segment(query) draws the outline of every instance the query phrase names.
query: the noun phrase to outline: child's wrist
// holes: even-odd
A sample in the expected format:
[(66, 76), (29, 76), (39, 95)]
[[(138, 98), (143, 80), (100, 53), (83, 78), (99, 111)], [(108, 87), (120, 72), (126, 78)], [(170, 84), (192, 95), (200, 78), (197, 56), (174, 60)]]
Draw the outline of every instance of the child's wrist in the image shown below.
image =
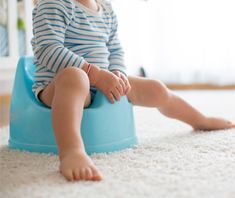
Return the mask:
[(90, 84), (93, 86), (95, 86), (98, 80), (100, 73), (101, 69), (97, 66), (95, 65), (91, 65), (89, 76)]
[(90, 83), (90, 85), (94, 86), (96, 83), (101, 69), (97, 66), (86, 62), (85, 64), (84, 62), (82, 69), (87, 73)]

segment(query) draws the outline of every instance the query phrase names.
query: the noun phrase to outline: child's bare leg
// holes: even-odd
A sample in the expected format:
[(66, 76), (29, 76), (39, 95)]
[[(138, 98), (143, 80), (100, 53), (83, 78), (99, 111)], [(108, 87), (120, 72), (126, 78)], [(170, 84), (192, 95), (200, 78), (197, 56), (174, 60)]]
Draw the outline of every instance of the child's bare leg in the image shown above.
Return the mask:
[(56, 75), (54, 79), (43, 91), (40, 95), (40, 99), (47, 105), (51, 107), (52, 111), (52, 115), (53, 127), (56, 140), (58, 147), (60, 162), (60, 172), (69, 180), (99, 180), (102, 178), (101, 175), (91, 160), (85, 152), (84, 146), (80, 132), (81, 123), (83, 111), (83, 107), (89, 105), (90, 101), (89, 84), (89, 80), (86, 74), (83, 70), (74, 67), (70, 67), (61, 71)]
[(127, 94), (128, 98), (133, 104), (142, 106), (153, 107), (157, 107), (160, 111), (160, 112), (169, 117), (177, 119), (182, 121), (192, 126), (196, 130), (214, 130), (219, 129), (230, 128), (235, 127), (235, 124), (221, 118), (217, 118), (207, 117), (200, 112), (185, 101), (176, 95), (171, 91), (163, 84), (159, 81), (136, 77), (128, 77), (131, 87), (131, 91)]

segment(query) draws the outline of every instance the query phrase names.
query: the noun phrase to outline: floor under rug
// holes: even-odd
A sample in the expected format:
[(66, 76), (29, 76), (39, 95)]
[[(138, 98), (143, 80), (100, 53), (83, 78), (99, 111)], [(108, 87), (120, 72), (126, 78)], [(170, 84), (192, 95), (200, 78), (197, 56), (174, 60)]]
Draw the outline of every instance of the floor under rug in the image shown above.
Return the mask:
[[(139, 144), (133, 148), (109, 154), (96, 154), (91, 157), (104, 176), (104, 180), (100, 182), (83, 182), (69, 183), (58, 173), (58, 160), (57, 156), (44, 154), (39, 154), (9, 150), (7, 146), (8, 136), (8, 128), (0, 128), (0, 197), (5, 198), (61, 197), (92, 198), (110, 198), (115, 197), (119, 198), (138, 197), (170, 197), (201, 198), (205, 197), (212, 198), (235, 198), (235, 129), (207, 132), (193, 132), (189, 126), (176, 120), (169, 119), (161, 115), (157, 110), (148, 108), (136, 107), (134, 109), (136, 121), (136, 127), (139, 140)], [(182, 91), (177, 93), (206, 114), (209, 115), (217, 115), (235, 121), (235, 91)]]

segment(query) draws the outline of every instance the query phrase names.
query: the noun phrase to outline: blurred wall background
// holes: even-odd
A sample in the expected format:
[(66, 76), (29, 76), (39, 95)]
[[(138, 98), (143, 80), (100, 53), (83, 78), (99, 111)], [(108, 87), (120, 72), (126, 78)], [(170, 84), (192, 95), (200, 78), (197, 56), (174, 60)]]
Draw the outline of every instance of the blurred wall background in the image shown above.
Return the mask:
[[(217, 85), (235, 85), (235, 28), (234, 24), (235, 14), (235, 0), (130, 0), (112, 0), (113, 5), (119, 20), (119, 36), (125, 51), (126, 57), (126, 64), (130, 74), (139, 74), (139, 67), (144, 67), (149, 77), (159, 79), (167, 83), (189, 84), (194, 83), (205, 83)], [(10, 94), (15, 71), (16, 64), (19, 56), (27, 54), (32, 54), (30, 42), (32, 35), (31, 13), (33, 8), (33, 0), (0, 0), (0, 91), (9, 92)]]
[(119, 35), (126, 52), (126, 62), (130, 72), (137, 72), (137, 67), (143, 65), (146, 69), (147, 73), (151, 77), (160, 79), (167, 83), (210, 83), (220, 85), (235, 84), (235, 28), (234, 24), (235, 14), (235, 0), (145, 0), (113, 0), (113, 6), (117, 13), (119, 21)]

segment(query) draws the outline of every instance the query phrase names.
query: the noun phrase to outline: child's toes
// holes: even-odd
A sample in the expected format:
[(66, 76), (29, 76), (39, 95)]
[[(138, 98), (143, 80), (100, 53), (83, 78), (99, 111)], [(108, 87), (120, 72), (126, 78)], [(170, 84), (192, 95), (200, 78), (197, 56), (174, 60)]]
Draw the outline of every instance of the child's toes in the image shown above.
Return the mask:
[(230, 127), (231, 126), (233, 128), (235, 128), (235, 123), (231, 123)]
[(80, 176), (81, 180), (86, 180), (86, 168), (82, 168), (80, 171)]
[(92, 180), (92, 172), (90, 168), (86, 168), (86, 180)]
[(235, 123), (231, 122), (232, 121), (227, 121), (228, 127), (230, 128), (234, 128), (235, 127)]
[(74, 173), (74, 179), (76, 180), (80, 180), (81, 179), (80, 176), (80, 169), (78, 168), (76, 168), (73, 173)]
[(99, 171), (94, 167), (92, 167), (92, 173), (93, 175), (92, 180), (97, 181), (99, 181), (103, 179), (103, 177)]
[(73, 181), (73, 173), (71, 169), (66, 169), (68, 170), (61, 170), (61, 172), (68, 181)]

